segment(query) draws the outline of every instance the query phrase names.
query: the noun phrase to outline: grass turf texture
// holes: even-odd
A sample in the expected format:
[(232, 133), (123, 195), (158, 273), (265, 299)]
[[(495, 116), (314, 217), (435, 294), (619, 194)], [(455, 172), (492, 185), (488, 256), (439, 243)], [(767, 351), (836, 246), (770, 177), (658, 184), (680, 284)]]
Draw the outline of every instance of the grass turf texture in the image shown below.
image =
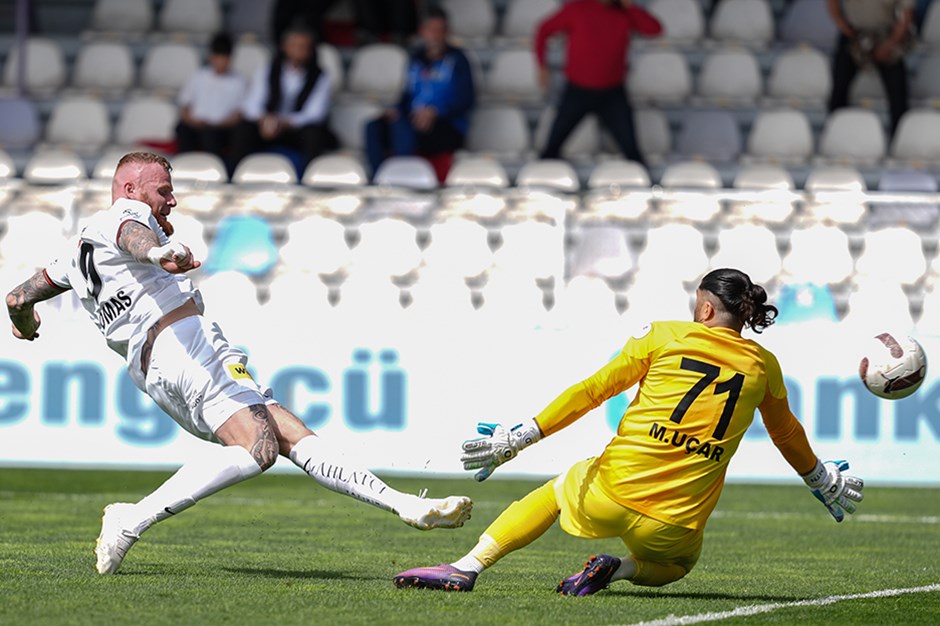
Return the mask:
[[(527, 549), (513, 553), (479, 578), (475, 592), (463, 594), (394, 589), (390, 578), (402, 569), (450, 561), (463, 554), (504, 507), (536, 486), (538, 482), (492, 480), (480, 485), (471, 480), (389, 479), (394, 487), (413, 492), (426, 485), (431, 495), (466, 494), (475, 500), (473, 519), (462, 529), (421, 532), (407, 527), (392, 516), (319, 488), (302, 475), (265, 475), (211, 497), (190, 510), (151, 529), (131, 551), (119, 574), (105, 578), (94, 573), (93, 549), (102, 507), (111, 501), (135, 501), (157, 486), (167, 473), (0, 469), (0, 624), (146, 623), (151, 624), (444, 624), (628, 624), (667, 617), (733, 610), (741, 607), (940, 583), (940, 490), (878, 487), (867, 489), (861, 519), (836, 524), (803, 486), (728, 485), (707, 530), (703, 556), (689, 577), (666, 587), (651, 590), (621, 582), (590, 598), (565, 598), (552, 593), (557, 581), (579, 569), (586, 557), (599, 551), (622, 555), (620, 540), (586, 540), (569, 537), (556, 526)], [(937, 624), (940, 619), (940, 591), (887, 598), (852, 600), (826, 606), (790, 607), (725, 623)]]

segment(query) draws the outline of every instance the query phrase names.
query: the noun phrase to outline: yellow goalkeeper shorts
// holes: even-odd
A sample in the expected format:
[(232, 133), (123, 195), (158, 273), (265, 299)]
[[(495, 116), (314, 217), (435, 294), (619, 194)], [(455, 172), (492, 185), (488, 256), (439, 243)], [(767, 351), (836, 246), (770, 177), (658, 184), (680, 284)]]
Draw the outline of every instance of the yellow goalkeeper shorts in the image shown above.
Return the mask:
[(564, 531), (574, 536), (588, 538), (620, 537), (632, 554), (640, 559), (665, 563), (675, 563), (690, 569), (697, 561), (701, 552), (703, 539), (703, 529), (694, 530), (664, 523), (632, 510), (612, 500), (600, 487), (595, 479), (597, 471), (596, 457), (575, 464), (566, 473), (559, 476), (553, 484), (560, 512), (560, 524)]

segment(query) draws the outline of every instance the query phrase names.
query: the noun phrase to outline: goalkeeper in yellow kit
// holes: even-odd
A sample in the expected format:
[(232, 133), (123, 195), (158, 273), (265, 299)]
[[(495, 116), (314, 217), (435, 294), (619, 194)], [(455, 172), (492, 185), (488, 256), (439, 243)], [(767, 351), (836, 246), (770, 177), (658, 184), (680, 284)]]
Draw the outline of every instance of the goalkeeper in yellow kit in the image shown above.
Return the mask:
[(628, 580), (636, 585), (661, 586), (682, 578), (693, 568), (701, 552), (704, 527), (719, 498), (728, 464), (758, 408), (768, 432), (781, 453), (838, 522), (862, 500), (863, 481), (840, 473), (849, 466), (843, 461), (821, 463), (812, 450), (802, 427), (790, 410), (780, 368), (773, 354), (740, 334), (745, 325), (759, 333), (773, 322), (778, 310), (767, 303), (766, 291), (737, 269), (719, 269), (706, 274), (697, 291), (693, 322), (658, 322), (648, 325), (627, 341), (621, 353), (589, 378), (567, 389), (535, 418), (508, 431), (499, 425), (479, 424), (484, 437), (464, 442), (463, 467), (477, 470), (476, 479), (485, 480), (495, 468), (541, 438), (556, 433), (608, 399), (639, 382), (639, 390), (624, 415), (617, 432), (601, 455), (581, 462), (513, 504), (494, 521), (467, 555), (451, 564), (412, 569), (394, 576), (395, 586), (461, 591), (471, 591), (479, 573), (507, 554), (539, 538), (560, 516), (562, 529), (574, 536), (592, 538), (621, 537), (631, 554), (625, 558), (603, 555), (591, 557), (582, 570), (558, 584), (557, 592), (567, 595), (589, 595), (606, 587), (614, 580)]

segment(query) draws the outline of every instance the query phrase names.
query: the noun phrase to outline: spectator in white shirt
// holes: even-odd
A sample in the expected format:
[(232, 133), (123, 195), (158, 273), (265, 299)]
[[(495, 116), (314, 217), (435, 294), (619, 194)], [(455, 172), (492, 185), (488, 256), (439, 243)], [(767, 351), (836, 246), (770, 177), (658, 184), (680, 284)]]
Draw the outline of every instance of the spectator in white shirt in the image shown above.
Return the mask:
[(299, 152), (305, 163), (336, 146), (336, 140), (328, 126), (331, 92), (330, 76), (322, 71), (317, 62), (314, 34), (305, 25), (297, 24), (290, 27), (283, 36), (280, 49), (270, 66), (260, 68), (252, 80), (242, 108), (243, 121), (237, 126), (233, 152), (236, 162), (251, 152), (285, 148)]
[(178, 152), (207, 151), (224, 158), (230, 148), (234, 129), (241, 120), (241, 106), (244, 99), (247, 86), (243, 77), (231, 70), (232, 40), (227, 34), (219, 33), (211, 39), (208, 65), (198, 70), (187, 82), (178, 95), (178, 103), (180, 107), (180, 120), (176, 129)]

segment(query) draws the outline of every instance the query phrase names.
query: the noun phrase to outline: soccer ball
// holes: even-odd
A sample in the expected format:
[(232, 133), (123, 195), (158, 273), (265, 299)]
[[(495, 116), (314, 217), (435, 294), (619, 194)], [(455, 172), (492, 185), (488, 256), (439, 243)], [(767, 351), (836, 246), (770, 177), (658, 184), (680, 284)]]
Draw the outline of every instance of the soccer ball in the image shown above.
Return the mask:
[(873, 337), (859, 364), (859, 373), (864, 386), (874, 394), (882, 398), (894, 400), (908, 397), (918, 389), (925, 378), (927, 367), (927, 360), (923, 349), (917, 341), (907, 336), (882, 333)]

